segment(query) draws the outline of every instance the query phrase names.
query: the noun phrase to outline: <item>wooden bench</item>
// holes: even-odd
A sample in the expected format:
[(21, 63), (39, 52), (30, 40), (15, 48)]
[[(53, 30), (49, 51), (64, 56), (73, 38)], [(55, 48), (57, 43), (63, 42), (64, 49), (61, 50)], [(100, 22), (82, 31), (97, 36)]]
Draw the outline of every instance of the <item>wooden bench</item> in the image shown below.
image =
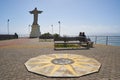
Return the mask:
[[(76, 43), (79, 47), (83, 46), (81, 47), (86, 47), (88, 49), (93, 46), (93, 42), (89, 41), (88, 41), (86, 37), (78, 36), (80, 37), (58, 37), (54, 38), (54, 48), (55, 50), (60, 48), (59, 47), (58, 45), (62, 45), (62, 49), (65, 48), (69, 49), (67, 45), (72, 44), (70, 45), (75, 45)], [(70, 48), (74, 49), (72, 48), (76, 48), (73, 46), (71, 47)], [(77, 46), (77, 48), (78, 48), (78, 47)]]

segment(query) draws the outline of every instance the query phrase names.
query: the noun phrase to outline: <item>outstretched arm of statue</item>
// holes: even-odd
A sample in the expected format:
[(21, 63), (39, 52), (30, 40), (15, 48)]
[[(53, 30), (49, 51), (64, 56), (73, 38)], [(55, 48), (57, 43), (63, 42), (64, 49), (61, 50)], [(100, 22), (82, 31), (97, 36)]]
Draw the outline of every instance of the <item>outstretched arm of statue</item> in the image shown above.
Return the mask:
[(38, 13), (42, 13), (44, 11), (38, 11)]
[(33, 11), (28, 11), (32, 14), (33, 14)]

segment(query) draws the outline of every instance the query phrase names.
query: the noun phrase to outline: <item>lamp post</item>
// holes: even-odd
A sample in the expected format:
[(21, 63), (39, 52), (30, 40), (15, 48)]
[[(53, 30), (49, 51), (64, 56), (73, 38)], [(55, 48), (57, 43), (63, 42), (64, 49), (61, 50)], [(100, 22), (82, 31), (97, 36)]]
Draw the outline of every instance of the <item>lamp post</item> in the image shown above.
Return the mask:
[(61, 22), (59, 21), (58, 20), (59, 26), (59, 35), (60, 37), (60, 33), (61, 25), (60, 27)]
[(30, 33), (30, 29), (31, 25), (29, 23), (28, 28), (28, 35)]
[(8, 18), (7, 22), (7, 26), (8, 36), (9, 34), (9, 22), (10, 20)]
[(52, 29), (52, 35), (53, 33), (53, 25), (51, 25)]

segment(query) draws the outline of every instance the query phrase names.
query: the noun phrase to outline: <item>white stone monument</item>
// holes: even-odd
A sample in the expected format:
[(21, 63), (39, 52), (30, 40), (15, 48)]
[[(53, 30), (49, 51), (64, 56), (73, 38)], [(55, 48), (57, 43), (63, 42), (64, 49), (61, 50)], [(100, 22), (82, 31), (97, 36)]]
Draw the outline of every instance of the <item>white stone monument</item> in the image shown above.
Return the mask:
[(38, 11), (36, 7), (33, 11), (30, 11), (30, 13), (34, 15), (34, 18), (33, 23), (31, 27), (33, 27), (31, 29), (30, 38), (36, 38), (40, 36), (41, 34), (40, 29), (40, 25), (36, 22), (38, 22), (38, 14), (40, 14), (44, 11)]

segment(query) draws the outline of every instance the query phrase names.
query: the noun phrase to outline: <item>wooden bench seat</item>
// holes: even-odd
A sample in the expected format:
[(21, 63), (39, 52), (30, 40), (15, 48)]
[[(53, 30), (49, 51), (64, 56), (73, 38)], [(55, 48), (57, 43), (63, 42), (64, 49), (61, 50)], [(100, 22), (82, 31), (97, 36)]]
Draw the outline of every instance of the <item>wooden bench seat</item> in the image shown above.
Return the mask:
[[(87, 40), (87, 38), (85, 37), (80, 36), (78, 37), (58, 37), (54, 38), (54, 49), (58, 49), (59, 48), (55, 45), (61, 45), (62, 44), (63, 45), (62, 48), (67, 48), (68, 49), (67, 45), (72, 44), (76, 44), (80, 46), (81, 47), (82, 46), (87, 48), (88, 50), (92, 45), (93, 47), (93, 44), (91, 45), (92, 42)], [(78, 47), (77, 46), (77, 48), (78, 48)]]

